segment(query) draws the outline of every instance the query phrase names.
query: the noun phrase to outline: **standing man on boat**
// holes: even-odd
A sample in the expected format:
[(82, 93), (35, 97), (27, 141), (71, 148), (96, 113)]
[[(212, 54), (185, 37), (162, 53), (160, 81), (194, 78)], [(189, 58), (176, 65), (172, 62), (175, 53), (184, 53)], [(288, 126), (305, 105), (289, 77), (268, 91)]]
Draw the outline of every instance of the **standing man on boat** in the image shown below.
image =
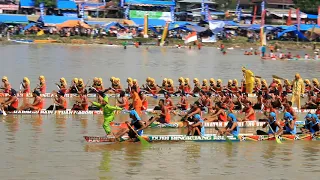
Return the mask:
[(305, 90), (304, 83), (301, 77), (300, 78), (300, 74), (297, 73), (295, 76), (295, 78), (292, 83), (292, 98), (291, 102), (294, 104), (296, 104), (298, 109), (300, 110), (301, 105), (300, 101), (300, 97), (304, 97), (304, 92)]
[(104, 120), (103, 127), (107, 135), (111, 134), (111, 130), (110, 123), (111, 122), (114, 120), (115, 115), (115, 111), (120, 110), (122, 110), (122, 108), (115, 106), (111, 106), (108, 102), (108, 97), (102, 92), (96, 93), (103, 98), (103, 101), (100, 103), (96, 102), (92, 102), (93, 105), (103, 109)]
[(250, 70), (249, 70), (244, 67), (242, 67), (242, 70), (245, 81), (246, 87), (246, 93), (248, 94), (252, 94), (254, 86), (255, 78), (254, 73)]

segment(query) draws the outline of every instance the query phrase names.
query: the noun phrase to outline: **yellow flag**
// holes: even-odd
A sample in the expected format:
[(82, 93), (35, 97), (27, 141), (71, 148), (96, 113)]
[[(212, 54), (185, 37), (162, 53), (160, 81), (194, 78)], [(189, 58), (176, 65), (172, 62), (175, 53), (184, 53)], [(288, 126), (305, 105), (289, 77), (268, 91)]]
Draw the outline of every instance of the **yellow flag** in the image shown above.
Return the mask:
[(41, 31), (37, 32), (37, 36), (40, 36), (44, 34), (44, 31), (43, 30), (39, 30)]

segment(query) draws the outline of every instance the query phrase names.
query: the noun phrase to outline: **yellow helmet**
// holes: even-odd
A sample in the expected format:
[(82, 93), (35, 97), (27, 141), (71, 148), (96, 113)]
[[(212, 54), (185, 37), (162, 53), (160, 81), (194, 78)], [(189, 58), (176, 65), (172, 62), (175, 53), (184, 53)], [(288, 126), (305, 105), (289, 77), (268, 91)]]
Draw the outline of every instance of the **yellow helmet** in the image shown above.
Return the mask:
[(214, 83), (215, 81), (215, 79), (214, 78), (210, 78), (209, 81), (210, 83)]
[(24, 76), (23, 81), (25, 81), (29, 84), (30, 84), (30, 80), (26, 77), (25, 78)]
[(3, 75), (2, 80), (4, 80), (8, 81), (8, 79), (5, 75), (4, 77)]
[(39, 75), (39, 80), (45, 80), (45, 78), (42, 74), (40, 77)]

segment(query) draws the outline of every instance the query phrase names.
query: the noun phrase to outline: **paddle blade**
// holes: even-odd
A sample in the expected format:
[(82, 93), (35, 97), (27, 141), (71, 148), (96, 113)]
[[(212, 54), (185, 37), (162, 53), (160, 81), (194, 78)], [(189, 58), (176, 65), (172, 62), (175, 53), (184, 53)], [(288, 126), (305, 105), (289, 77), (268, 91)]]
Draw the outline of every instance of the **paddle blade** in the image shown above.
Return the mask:
[(273, 78), (278, 79), (285, 80), (285, 79), (280, 77), (276, 75), (272, 75)]
[(158, 96), (154, 94), (153, 97), (155, 99), (159, 98), (158, 97)]
[(142, 146), (147, 147), (145, 146), (150, 146), (150, 143), (140, 136), (138, 136), (138, 138), (140, 141)]
[(224, 138), (225, 136), (226, 141), (228, 144), (232, 144), (232, 142), (225, 134)]
[(277, 143), (280, 144), (282, 144), (281, 140), (276, 136), (275, 138)]

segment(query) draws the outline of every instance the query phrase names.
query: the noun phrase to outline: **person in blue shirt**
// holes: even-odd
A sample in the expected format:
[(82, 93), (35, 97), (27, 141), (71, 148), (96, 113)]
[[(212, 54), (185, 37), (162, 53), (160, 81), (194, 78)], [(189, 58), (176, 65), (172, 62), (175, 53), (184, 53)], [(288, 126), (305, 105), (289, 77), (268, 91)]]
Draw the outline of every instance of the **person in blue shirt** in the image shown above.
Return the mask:
[(188, 133), (187, 135), (198, 136), (204, 136), (205, 134), (204, 120), (203, 120), (199, 114), (195, 114), (193, 117), (193, 124), (189, 126)]
[(309, 131), (311, 134), (320, 135), (320, 120), (318, 118), (317, 114), (312, 114), (311, 123)]
[(226, 127), (225, 128), (218, 131), (218, 135), (229, 135), (238, 136), (240, 130), (238, 125), (236, 116), (232, 113), (229, 113), (227, 116), (228, 123)]
[(267, 116), (268, 121), (261, 127), (264, 128), (268, 126), (269, 124), (269, 128), (268, 132), (265, 132), (261, 130), (257, 130), (257, 135), (270, 135), (268, 136), (275, 134), (277, 135), (281, 133), (282, 132), (282, 128), (277, 120), (276, 115), (276, 113), (272, 112), (270, 112)]
[(309, 113), (305, 116), (305, 125), (302, 127), (300, 129), (303, 135), (304, 134), (310, 133), (310, 130), (312, 122), (312, 115), (313, 114)]
[(294, 122), (293, 117), (289, 112), (285, 112), (284, 115), (285, 124), (283, 134), (288, 134), (295, 135), (297, 133), (296, 129), (295, 120)]

